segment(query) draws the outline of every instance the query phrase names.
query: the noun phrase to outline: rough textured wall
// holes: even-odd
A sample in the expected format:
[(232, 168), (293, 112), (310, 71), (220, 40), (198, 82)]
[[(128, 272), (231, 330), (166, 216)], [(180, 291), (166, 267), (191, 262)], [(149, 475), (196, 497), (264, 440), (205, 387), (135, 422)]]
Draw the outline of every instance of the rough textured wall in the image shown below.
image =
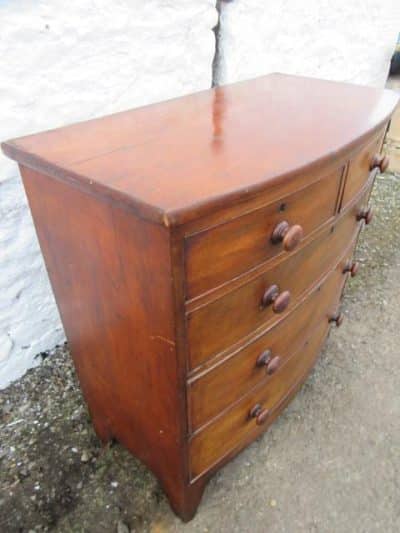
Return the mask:
[[(0, 140), (11, 138), (210, 87), (215, 44), (212, 30), (217, 21), (215, 0), (97, 0), (93, 2), (50, 0), (0, 0), (0, 55), (2, 62), (0, 77)], [(390, 57), (400, 27), (399, 0), (329, 1), (325, 0), (261, 2), (257, 0), (235, 0), (230, 3), (221, 2), (219, 82), (224, 83), (277, 71), (357, 82), (368, 85), (384, 85)], [(35, 363), (34, 356), (62, 341), (64, 336), (46, 274), (16, 165), (0, 154), (0, 388), (17, 378)]]
[(310, 0), (306, 1), (292, 0), (277, 0), (268, 3), (257, 0), (235, 0), (231, 3), (221, 3), (220, 55), (221, 59), (218, 81), (224, 83), (250, 78), (269, 72), (281, 72), (358, 83), (365, 85), (384, 86), (388, 72), (390, 60), (400, 27), (400, 0)]
[[(130, 0), (85, 2), (74, 0), (67, 2), (59, 0), (6, 0), (0, 3), (1, 36), (0, 41), (1, 72), (0, 77), (0, 136), (2, 140), (173, 97), (211, 87), (211, 66), (215, 49), (215, 39), (212, 30), (218, 20), (213, 0)], [(64, 340), (64, 335), (38, 245), (16, 164), (0, 154), (0, 388), (20, 376), (35, 363), (34, 356)]]

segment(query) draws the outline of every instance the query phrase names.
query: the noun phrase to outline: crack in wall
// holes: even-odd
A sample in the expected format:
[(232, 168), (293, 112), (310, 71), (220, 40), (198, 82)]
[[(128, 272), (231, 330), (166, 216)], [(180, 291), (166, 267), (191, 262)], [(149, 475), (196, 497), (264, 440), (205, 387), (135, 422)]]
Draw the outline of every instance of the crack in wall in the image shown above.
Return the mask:
[[(212, 80), (211, 87), (215, 87), (219, 85), (219, 78), (221, 66), (221, 50), (220, 46), (221, 14), (223, 0), (216, 0), (216, 4), (215, 7), (218, 14), (218, 20), (216, 25), (213, 30), (215, 37), (215, 53), (213, 58), (212, 67)], [(231, 1), (229, 0), (224, 0), (227, 1)]]
[(223, 8), (223, 4), (232, 2), (234, 0), (216, 0), (216, 4), (215, 7), (218, 14), (218, 21), (216, 25), (213, 29), (215, 36), (215, 52), (212, 64), (212, 82), (211, 87), (215, 87), (219, 85), (219, 80), (220, 80), (222, 60), (221, 45), (221, 16)]

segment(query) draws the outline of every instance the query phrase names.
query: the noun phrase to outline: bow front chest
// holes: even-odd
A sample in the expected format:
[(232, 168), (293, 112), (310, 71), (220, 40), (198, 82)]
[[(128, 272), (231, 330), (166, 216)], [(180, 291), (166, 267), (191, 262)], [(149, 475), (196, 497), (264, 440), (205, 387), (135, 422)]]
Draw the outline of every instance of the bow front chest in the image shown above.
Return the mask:
[(359, 230), (373, 218), (369, 198), (376, 174), (387, 169), (389, 159), (381, 154), (383, 138), (398, 97), (389, 91), (276, 74), (6, 142), (2, 145), (4, 152), (19, 164), (38, 236), (84, 395), (98, 436), (105, 442), (114, 437), (156, 473), (176, 513), (185, 521), (194, 516), (207, 480), (220, 467), (263, 432), (291, 400), (311, 370), (332, 324), (341, 325), (340, 300), (346, 279), (355, 275), (359, 266), (352, 259)]

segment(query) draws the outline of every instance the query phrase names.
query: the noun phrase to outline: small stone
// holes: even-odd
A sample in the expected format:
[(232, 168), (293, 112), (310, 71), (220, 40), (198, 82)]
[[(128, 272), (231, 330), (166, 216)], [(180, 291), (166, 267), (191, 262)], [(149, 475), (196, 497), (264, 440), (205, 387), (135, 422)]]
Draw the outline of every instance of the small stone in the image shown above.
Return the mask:
[(84, 463), (88, 462), (90, 458), (90, 457), (87, 451), (84, 451), (81, 456), (81, 461)]
[(20, 470), (20, 475), (24, 478), (25, 478), (29, 476), (29, 474), (28, 470), (24, 467), (23, 466)]
[(122, 521), (120, 519), (117, 524), (117, 533), (130, 533), (129, 527)]
[(277, 501), (275, 499), (271, 499), (270, 502), (270, 506), (272, 507), (276, 507), (277, 505)]
[[(150, 527), (150, 533), (165, 533), (167, 532), (167, 528), (164, 524), (163, 522), (159, 521), (152, 523)], [(208, 531), (208, 528), (204, 528), (203, 532), (204, 531)]]

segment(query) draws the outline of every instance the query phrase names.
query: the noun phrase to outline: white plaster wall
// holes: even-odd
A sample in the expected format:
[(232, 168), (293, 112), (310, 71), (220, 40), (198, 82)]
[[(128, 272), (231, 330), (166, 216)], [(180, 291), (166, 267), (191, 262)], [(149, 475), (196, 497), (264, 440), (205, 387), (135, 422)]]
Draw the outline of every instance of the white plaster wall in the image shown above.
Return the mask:
[[(218, 20), (214, 0), (96, 0), (90, 2), (79, 0), (0, 0), (0, 136), (2, 140), (173, 97), (211, 87), (211, 68), (215, 47), (215, 39), (212, 30)], [(39, 362), (33, 358), (40, 352), (52, 348), (65, 339), (39, 248), (16, 165), (0, 154), (0, 388), (19, 377), (30, 367)]]
[[(90, 2), (79, 0), (0, 0), (0, 140), (11, 138), (210, 87), (215, 42), (212, 30), (217, 20), (214, 0), (97, 0)], [(235, 0), (230, 3), (221, 2), (219, 83), (225, 83), (278, 71), (380, 86), (384, 84), (391, 54), (400, 26), (400, 2), (396, 0), (323, 0), (262, 2), (258, 0)], [(38, 361), (34, 357), (65, 339), (46, 274), (15, 162), (0, 156), (0, 389), (19, 377)]]
[(400, 27), (400, 0), (275, 0), (271, 3), (257, 0), (235, 0), (230, 3), (222, 3), (220, 43), (221, 59), (219, 82), (224, 83), (250, 78), (271, 72), (280, 72), (356, 83), (374, 86), (384, 86), (388, 72), (390, 60)]

